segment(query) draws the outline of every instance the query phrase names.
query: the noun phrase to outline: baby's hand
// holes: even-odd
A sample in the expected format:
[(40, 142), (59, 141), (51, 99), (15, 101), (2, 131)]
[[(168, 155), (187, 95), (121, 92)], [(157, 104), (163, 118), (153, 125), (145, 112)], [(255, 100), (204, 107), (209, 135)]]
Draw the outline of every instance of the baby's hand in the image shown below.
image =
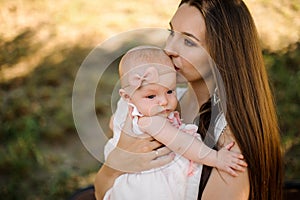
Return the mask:
[(247, 163), (242, 159), (244, 158), (242, 154), (234, 152), (231, 152), (230, 150), (234, 145), (236, 143), (232, 142), (231, 143), (221, 149), (217, 152), (217, 159), (216, 168), (220, 169), (220, 170), (224, 171), (233, 176), (238, 176), (237, 172), (236, 171), (244, 172), (246, 167), (247, 167)]

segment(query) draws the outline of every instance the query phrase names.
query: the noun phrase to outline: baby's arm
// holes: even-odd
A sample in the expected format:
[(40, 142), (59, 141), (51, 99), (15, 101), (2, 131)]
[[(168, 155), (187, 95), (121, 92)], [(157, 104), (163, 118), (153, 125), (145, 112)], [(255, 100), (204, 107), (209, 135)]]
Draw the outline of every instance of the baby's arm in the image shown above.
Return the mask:
[(232, 143), (223, 148), (219, 151), (214, 150), (205, 145), (202, 141), (191, 135), (187, 134), (173, 126), (169, 122), (166, 118), (159, 116), (154, 116), (152, 117), (143, 117), (139, 119), (139, 125), (141, 129), (149, 134), (155, 138), (155, 139), (164, 144), (173, 151), (184, 156), (186, 158), (193, 161), (198, 163), (203, 164), (210, 166), (215, 167), (232, 175), (233, 176), (237, 176), (236, 170), (240, 171), (244, 171), (247, 164), (243, 160), (243, 155), (233, 152), (229, 151), (234, 144)]

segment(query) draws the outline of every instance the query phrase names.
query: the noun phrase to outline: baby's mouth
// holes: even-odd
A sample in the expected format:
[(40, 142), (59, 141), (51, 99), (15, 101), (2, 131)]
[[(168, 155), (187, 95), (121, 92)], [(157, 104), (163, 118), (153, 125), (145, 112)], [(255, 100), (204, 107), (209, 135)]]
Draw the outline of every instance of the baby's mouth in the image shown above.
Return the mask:
[(163, 114), (167, 114), (167, 115), (171, 112), (170, 109), (165, 109), (160, 112)]

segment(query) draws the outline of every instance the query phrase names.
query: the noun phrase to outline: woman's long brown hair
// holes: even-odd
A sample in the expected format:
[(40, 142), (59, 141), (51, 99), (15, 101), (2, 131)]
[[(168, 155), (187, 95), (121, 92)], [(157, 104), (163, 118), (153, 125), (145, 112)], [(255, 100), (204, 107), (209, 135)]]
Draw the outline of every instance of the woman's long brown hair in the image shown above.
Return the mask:
[(206, 42), (209, 53), (215, 62), (223, 80), (226, 93), (226, 97), (220, 98), (227, 98), (227, 105), (226, 119), (231, 130), (248, 164), (248, 169), (250, 188), (249, 200), (273, 200), (282, 199), (282, 183), (283, 171), (281, 145), (278, 125), (274, 102), (271, 92), (266, 71), (263, 60), (262, 53), (256, 28), (250, 13), (243, 1), (237, 0), (182, 0), (180, 5), (184, 3), (197, 7), (203, 15), (206, 26)]

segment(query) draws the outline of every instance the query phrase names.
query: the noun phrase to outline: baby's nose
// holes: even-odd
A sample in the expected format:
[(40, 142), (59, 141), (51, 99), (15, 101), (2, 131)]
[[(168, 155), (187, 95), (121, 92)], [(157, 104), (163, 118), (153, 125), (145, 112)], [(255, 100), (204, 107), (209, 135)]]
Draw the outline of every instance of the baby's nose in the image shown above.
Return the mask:
[(159, 102), (161, 106), (163, 106), (167, 105), (168, 101), (166, 97), (165, 96), (161, 96), (160, 98), (160, 102)]

